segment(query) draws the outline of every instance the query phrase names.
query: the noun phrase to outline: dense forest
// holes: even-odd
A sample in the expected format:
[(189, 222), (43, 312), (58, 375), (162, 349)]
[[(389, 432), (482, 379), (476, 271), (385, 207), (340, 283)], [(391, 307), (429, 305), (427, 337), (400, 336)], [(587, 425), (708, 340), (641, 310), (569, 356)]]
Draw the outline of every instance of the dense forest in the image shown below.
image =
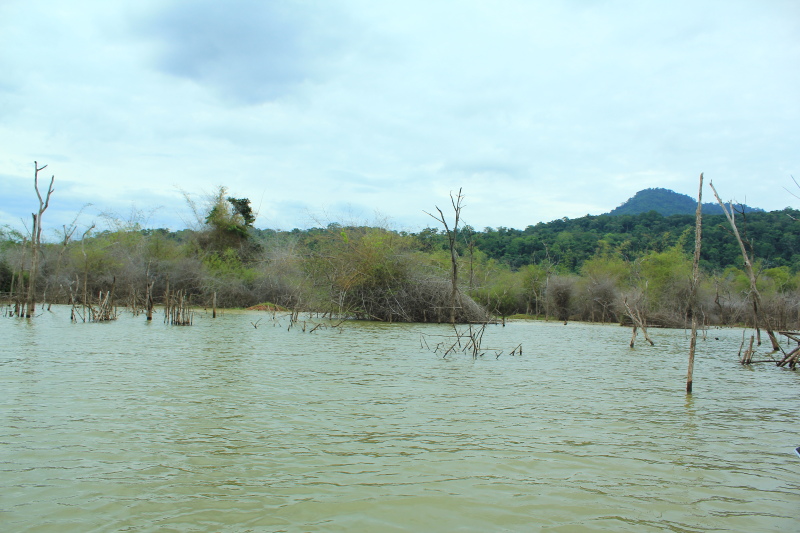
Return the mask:
[[(537, 263), (548, 259), (560, 265), (567, 271), (577, 273), (585, 261), (598, 253), (611, 253), (628, 260), (637, 260), (649, 252), (662, 252), (676, 246), (688, 253), (694, 249), (694, 214), (663, 216), (654, 211), (634, 215), (611, 215), (587, 216), (575, 219), (563, 219), (529, 226), (523, 230), (504, 228), (487, 228), (474, 234), (475, 246), (489, 257), (515, 268)], [(773, 212), (753, 212), (737, 217), (741, 230), (746, 236), (753, 248), (754, 255), (762, 260), (767, 267), (800, 265), (800, 224), (797, 220), (800, 210), (786, 209)], [(724, 215), (704, 215), (702, 265), (709, 273), (742, 264), (741, 253)]]
[[(664, 216), (654, 211), (632, 215), (599, 215), (541, 223), (520, 230), (511, 228), (431, 227), (413, 233), (381, 227), (332, 223), (322, 227), (284, 231), (253, 228), (255, 218), (248, 199), (230, 197), (224, 188), (193, 208), (197, 221), (196, 228), (175, 231), (142, 228), (139, 220), (105, 219), (106, 228), (64, 226), (58, 241), (43, 242), (37, 251), (35, 287), (39, 302), (91, 304), (104, 293), (120, 306), (142, 307), (149, 289), (157, 304), (168, 291), (181, 291), (196, 306), (246, 307), (267, 302), (290, 309), (314, 311), (336, 316), (388, 321), (446, 321), (451, 308), (452, 256), (457, 257), (459, 301), (457, 321), (479, 321), (521, 314), (545, 318), (607, 322), (625, 322), (625, 304), (635, 304), (651, 324), (680, 327), (686, 324), (694, 235), (694, 215)], [(800, 317), (800, 211), (787, 208), (783, 211), (738, 213), (737, 222), (755, 260), (764, 309), (775, 328), (796, 328)], [(723, 215), (708, 215), (703, 218), (702, 281), (699, 306), (706, 324), (738, 324), (748, 322), (749, 281), (742, 269), (742, 254)], [(6, 227), (0, 230), (0, 295), (11, 306), (23, 300), (30, 284), (33, 249), (29, 236)]]

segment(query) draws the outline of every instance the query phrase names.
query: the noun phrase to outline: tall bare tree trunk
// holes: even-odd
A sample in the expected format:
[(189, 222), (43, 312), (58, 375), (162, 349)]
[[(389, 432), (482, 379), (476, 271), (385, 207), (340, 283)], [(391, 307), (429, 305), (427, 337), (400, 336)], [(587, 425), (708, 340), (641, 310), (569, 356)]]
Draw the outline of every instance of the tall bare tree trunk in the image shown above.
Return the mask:
[[(753, 308), (754, 321), (754, 325), (760, 341), (759, 329), (762, 321), (760, 316), (761, 312), (762, 303), (760, 294), (757, 288), (756, 278), (752, 264), (752, 259), (748, 253), (743, 240), (740, 235), (734, 219), (734, 213), (732, 205), (726, 206), (719, 196), (711, 181), (710, 186), (714, 194), (717, 201), (722, 208), (736, 238), (737, 239), (744, 262), (745, 269), (749, 278), (751, 291), (750, 296)], [(776, 337), (768, 320), (766, 317), (763, 321), (766, 330), (771, 342), (773, 351), (778, 351), (780, 347)]]
[(438, 217), (428, 213), (427, 214), (441, 223), (444, 227), (448, 237), (451, 260), (451, 287), (450, 310), (450, 323), (455, 325), (456, 313), (456, 309), (460, 307), (460, 294), (458, 288), (458, 254), (456, 250), (458, 226), (460, 222), (460, 214), (464, 197), (460, 188), (456, 197), (450, 194), (451, 204), (454, 210), (455, 216), (452, 230), (449, 226), (441, 209), (436, 206), (439, 215)]
[(702, 197), (703, 173), (701, 173), (699, 179), (699, 187), (697, 209), (696, 208), (695, 248), (693, 264), (693, 273), (690, 296), (690, 312), (692, 316), (690, 345), (686, 389), (687, 394), (692, 394), (693, 378), (693, 370), (695, 355), (697, 335), (697, 317), (698, 313), (697, 296), (697, 290), (699, 282), (699, 263), (701, 250), (702, 228)]
[(44, 200), (39, 189), (38, 180), (38, 176), (39, 172), (47, 167), (47, 165), (40, 167), (35, 160), (35, 188), (39, 202), (39, 207), (38, 214), (32, 213), (33, 224), (31, 236), (31, 248), (32, 252), (30, 273), (25, 316), (29, 318), (35, 314), (36, 296), (35, 290), (38, 273), (38, 267), (42, 233), (41, 220), (43, 213), (48, 207), (51, 194), (54, 192), (53, 186), (54, 176), (52, 176)]

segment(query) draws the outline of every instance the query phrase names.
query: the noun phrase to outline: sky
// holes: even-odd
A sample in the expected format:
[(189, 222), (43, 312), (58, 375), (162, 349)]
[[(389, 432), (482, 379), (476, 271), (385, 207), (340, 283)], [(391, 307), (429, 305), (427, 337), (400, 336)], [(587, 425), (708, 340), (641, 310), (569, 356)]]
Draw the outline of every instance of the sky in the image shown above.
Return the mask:
[[(34, 187), (34, 161), (47, 166), (39, 175), (42, 191), (54, 175), (54, 192), (42, 224), (51, 235), (65, 225), (139, 224), (176, 230), (195, 224), (186, 196), (200, 205), (222, 185), (232, 197), (249, 198), (258, 215), (255, 227), (278, 229), (306, 228), (335, 222), (385, 225), (397, 230), (416, 231), (438, 223), (425, 212), (450, 211), (450, 193), (464, 192), (463, 222), (476, 227), (524, 227), (560, 218), (604, 214), (645, 188), (663, 187), (696, 197), (700, 172), (713, 182), (723, 198), (770, 210), (800, 206), (792, 176), (800, 180), (800, 2), (793, 0), (656, 1), (520, 0), (377, 2), (373, 0), (222, 1), (120, 0), (0, 0), (0, 224), (23, 229), (39, 206)], [(706, 187), (703, 201), (714, 201)]]

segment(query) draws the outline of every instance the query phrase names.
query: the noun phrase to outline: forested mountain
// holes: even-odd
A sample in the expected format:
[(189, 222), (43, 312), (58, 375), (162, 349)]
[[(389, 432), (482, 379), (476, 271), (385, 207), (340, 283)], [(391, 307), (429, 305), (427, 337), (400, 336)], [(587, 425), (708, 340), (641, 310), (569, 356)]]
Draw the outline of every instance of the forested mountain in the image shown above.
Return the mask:
[[(635, 215), (655, 211), (660, 214), (666, 216), (678, 214), (694, 214), (697, 204), (696, 199), (684, 194), (661, 188), (649, 188), (640, 191), (621, 205), (609, 212), (610, 215)], [(708, 214), (723, 214), (722, 208), (716, 202), (708, 202), (703, 204), (703, 213)], [(738, 207), (744, 212), (764, 212), (761, 209), (743, 205)]]
[[(490, 257), (515, 268), (549, 259), (569, 271), (577, 271), (583, 263), (597, 253), (611, 252), (632, 260), (652, 251), (661, 252), (678, 244), (687, 253), (694, 249), (694, 214), (663, 216), (656, 212), (650, 211), (640, 214), (586, 216), (575, 219), (562, 219), (530, 226), (523, 230), (500, 227), (496, 229), (489, 228), (473, 235), (476, 246)], [(751, 212), (737, 218), (741, 231), (751, 243), (755, 256), (770, 266), (786, 266), (796, 269), (800, 263), (800, 211), (787, 208), (781, 211), (767, 212)], [(729, 266), (741, 266), (741, 254), (724, 215), (704, 215), (701, 262), (707, 270), (721, 270)]]

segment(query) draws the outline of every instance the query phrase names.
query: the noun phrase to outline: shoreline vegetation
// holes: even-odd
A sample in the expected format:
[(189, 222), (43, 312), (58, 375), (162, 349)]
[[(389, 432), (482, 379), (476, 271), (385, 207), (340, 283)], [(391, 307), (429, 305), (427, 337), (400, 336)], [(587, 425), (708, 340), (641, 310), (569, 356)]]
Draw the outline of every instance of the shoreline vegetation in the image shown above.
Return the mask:
[[(59, 230), (57, 239), (39, 240), (7, 227), (0, 228), (0, 299), (19, 314), (33, 288), (35, 306), (46, 306), (53, 303), (143, 309), (156, 304), (174, 306), (172, 298), (180, 297), (180, 306), (221, 308), (264, 306), (264, 311), (311, 312), (330, 317), (395, 322), (482, 323), (526, 315), (561, 321), (630, 324), (632, 316), (652, 327), (689, 328), (692, 319), (690, 307), (693, 273), (694, 215), (663, 216), (653, 211), (636, 215), (599, 215), (541, 223), (519, 230), (501, 227), (478, 230), (458, 223), (461, 194), (452, 198), (456, 225), (440, 210), (435, 218), (445, 229), (426, 228), (418, 232), (397, 231), (378, 224), (369, 225), (332, 223), (304, 230), (279, 231), (253, 228), (255, 218), (248, 199), (230, 197), (222, 186), (199, 205), (186, 195), (197, 222), (192, 228), (176, 231), (144, 228), (141, 215), (128, 221), (105, 215), (105, 229), (76, 222)], [(800, 211), (787, 208), (781, 211), (737, 213), (737, 222), (751, 257), (761, 301), (761, 315), (776, 331), (800, 329)], [(750, 300), (754, 286), (743, 266), (741, 253), (724, 215), (703, 216), (703, 243), (696, 297), (699, 326), (754, 326)]]

